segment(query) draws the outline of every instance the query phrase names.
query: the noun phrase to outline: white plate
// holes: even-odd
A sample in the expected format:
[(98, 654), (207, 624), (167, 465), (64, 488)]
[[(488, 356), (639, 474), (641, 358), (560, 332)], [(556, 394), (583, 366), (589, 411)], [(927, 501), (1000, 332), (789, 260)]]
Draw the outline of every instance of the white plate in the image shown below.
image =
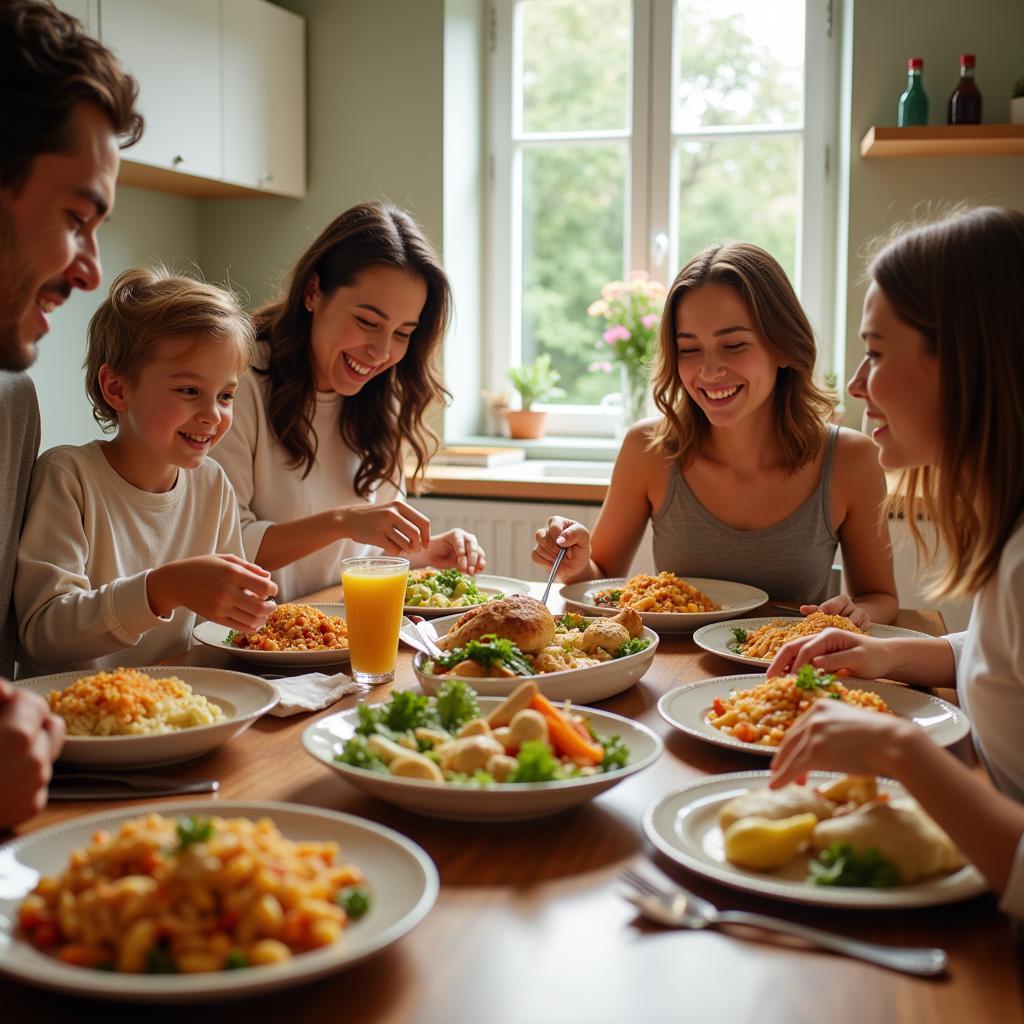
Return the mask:
[[(427, 854), (410, 840), (392, 830), (347, 814), (289, 803), (218, 801), (163, 802), (81, 817), (13, 840), (0, 849), (0, 972), (27, 983), (76, 995), (147, 1002), (194, 1002), (241, 998), (293, 986), (333, 973), (357, 963), (403, 936), (425, 916), (435, 901), (439, 886), (437, 871)], [(16, 933), (17, 907), (41, 875), (54, 875), (66, 868), (71, 850), (87, 845), (97, 827), (113, 828), (126, 819), (141, 817), (150, 812), (171, 816), (192, 814), (255, 818), (270, 817), (287, 838), (298, 841), (337, 841), (343, 860), (357, 865), (364, 873), (373, 904), (366, 916), (346, 929), (341, 939), (331, 946), (298, 955), (284, 964), (201, 974), (157, 975), (121, 974), (67, 965), (41, 952)]]
[[(739, 740), (710, 724), (708, 718), (715, 698), (725, 700), (734, 691), (746, 690), (763, 683), (766, 679), (761, 673), (720, 677), (680, 687), (664, 694), (658, 702), (658, 711), (669, 724), (682, 731), (713, 744), (771, 757), (778, 748)], [(926, 693), (896, 684), (849, 677), (840, 681), (848, 688), (865, 690), (880, 695), (895, 714), (915, 721), (937, 745), (945, 747), (954, 744), (970, 732), (970, 723), (966, 715), (952, 704)]]
[[(554, 701), (570, 700), (575, 704), (588, 704), (600, 701), (624, 691), (641, 679), (652, 663), (658, 644), (658, 634), (645, 626), (641, 635), (651, 642), (645, 650), (596, 665), (527, 677), (501, 678), (472, 678), (468, 681), (481, 696), (503, 697), (508, 695), (526, 678), (534, 679), (543, 695)], [(412, 661), (415, 674), (424, 692), (432, 695), (448, 677), (429, 674), (422, 670), (427, 655), (418, 652)], [(432, 622), (439, 637), (445, 635), (460, 616), (452, 616)]]
[[(529, 594), (530, 584), (523, 580), (507, 577), (480, 573), (472, 577), (481, 592), (493, 596), (500, 594), (504, 597)], [(480, 605), (453, 608), (449, 607), (442, 608), (407, 605), (404, 609), (404, 615), (416, 615), (430, 619), (448, 616), (457, 611), (460, 615), (472, 608)]]
[[(358, 768), (336, 761), (334, 756), (341, 752), (345, 741), (353, 736), (358, 719), (356, 710), (345, 711), (313, 723), (303, 732), (302, 743), (312, 756), (337, 772), (353, 785), (375, 797), (427, 816), (466, 821), (515, 821), (547, 816), (586, 802), (635, 773), (647, 768), (660, 756), (663, 746), (658, 736), (643, 725), (607, 712), (587, 709), (585, 713), (598, 736), (619, 735), (631, 751), (626, 768), (577, 779), (541, 783), (499, 784), (478, 788), (389, 775)], [(487, 713), (502, 702), (500, 698), (480, 697), (481, 713)]]
[[(769, 595), (760, 589), (740, 583), (704, 578), (684, 577), (687, 581), (723, 607), (719, 611), (688, 613), (640, 612), (644, 625), (661, 633), (688, 633), (706, 624), (760, 607), (769, 600)], [(588, 615), (616, 615), (621, 609), (599, 606), (593, 603), (595, 594), (602, 590), (622, 587), (629, 581), (623, 577), (580, 582), (563, 586), (560, 591), (568, 609)]]
[[(735, 641), (730, 631), (734, 628), (744, 628), (750, 633), (768, 623), (775, 622), (800, 622), (801, 616), (771, 616), (758, 618), (734, 619), (705, 626), (696, 631), (693, 636), (694, 642), (704, 650), (745, 666), (769, 666), (771, 659), (750, 658), (736, 653), (729, 648), (728, 644)], [(904, 638), (933, 639), (929, 635), (922, 632), (894, 626), (873, 623), (868, 628), (868, 634), (873, 637), (886, 638), (900, 637)]]
[[(61, 763), (85, 766), (119, 768), (165, 765), (188, 760), (203, 755), (243, 732), (259, 717), (269, 711), (279, 701), (276, 689), (264, 680), (239, 672), (210, 668), (160, 665), (137, 669), (155, 678), (177, 677), (190, 686), (193, 690), (219, 706), (226, 716), (225, 721), (153, 735), (90, 737), (67, 737), (59, 759)], [(61, 690), (80, 679), (93, 673), (91, 669), (20, 679), (14, 685), (31, 690), (46, 698), (51, 689)]]
[[(201, 643), (227, 651), (238, 658), (268, 665), (287, 666), (305, 666), (311, 668), (324, 665), (340, 665), (350, 663), (349, 649), (316, 651), (265, 651), (256, 649), (240, 648), (226, 640), (230, 631), (225, 627), (207, 620), (196, 625), (193, 631), (193, 638)], [(341, 603), (313, 603), (309, 605), (329, 616), (345, 617), (345, 606)]]
[[(817, 886), (804, 880), (804, 873), (798, 862), (790, 878), (782, 872), (768, 873), (742, 869), (725, 861), (722, 832), (718, 824), (718, 814), (725, 803), (750, 789), (768, 785), (769, 771), (753, 771), (708, 777), (659, 797), (646, 808), (642, 824), (648, 839), (666, 856), (699, 875), (739, 890), (798, 903), (842, 908), (889, 909), (940, 905), (973, 897), (986, 891), (987, 885), (975, 868), (969, 865), (947, 876), (889, 889)], [(892, 781), (879, 779), (880, 789), (893, 796), (906, 796), (904, 789)], [(835, 773), (811, 772), (809, 781), (819, 783), (838, 777)]]

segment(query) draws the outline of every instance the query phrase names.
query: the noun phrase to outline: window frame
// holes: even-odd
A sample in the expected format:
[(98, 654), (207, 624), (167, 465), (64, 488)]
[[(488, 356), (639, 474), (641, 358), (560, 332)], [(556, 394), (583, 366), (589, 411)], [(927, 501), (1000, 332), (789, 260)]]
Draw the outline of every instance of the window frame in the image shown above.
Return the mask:
[[(551, 145), (578, 145), (624, 138), (631, 142), (626, 191), (629, 206), (624, 226), (623, 271), (642, 270), (668, 285), (680, 266), (674, 229), (677, 213), (672, 161), (677, 139), (758, 137), (773, 134), (799, 134), (801, 141), (795, 285), (819, 338), (819, 366), (822, 372), (841, 370), (845, 363), (842, 339), (832, 339), (836, 296), (836, 172), (839, 55), (831, 0), (805, 0), (803, 120), (799, 125), (712, 128), (673, 132), (671, 103), (675, 45), (675, 0), (632, 0), (631, 102), (629, 122), (624, 130), (529, 134), (515, 123), (523, 89), (515, 59), (520, 45), (517, 0), (490, 0), (488, 9), (487, 110), (487, 253), (484, 387), (497, 394), (508, 390), (507, 370), (521, 361), (522, 323), (522, 154), (529, 148)], [(551, 404), (534, 405), (549, 414), (548, 435), (614, 437), (618, 419), (613, 406)]]

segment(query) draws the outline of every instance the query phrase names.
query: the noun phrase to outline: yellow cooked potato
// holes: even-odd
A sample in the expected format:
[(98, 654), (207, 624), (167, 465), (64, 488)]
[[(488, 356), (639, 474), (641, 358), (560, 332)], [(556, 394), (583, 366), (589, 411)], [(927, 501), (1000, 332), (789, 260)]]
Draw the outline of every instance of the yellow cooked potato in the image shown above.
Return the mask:
[(733, 823), (725, 832), (725, 856), (732, 863), (740, 867), (756, 870), (772, 870), (785, 866), (808, 842), (819, 820), (814, 814), (806, 813), (776, 820), (756, 817), (743, 818)]

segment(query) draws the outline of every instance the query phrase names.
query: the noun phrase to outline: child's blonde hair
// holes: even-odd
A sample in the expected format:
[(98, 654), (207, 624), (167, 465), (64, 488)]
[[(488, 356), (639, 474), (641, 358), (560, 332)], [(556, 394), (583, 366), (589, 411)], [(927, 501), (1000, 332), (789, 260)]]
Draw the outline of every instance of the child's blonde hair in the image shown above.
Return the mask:
[(254, 330), (251, 318), (240, 306), (234, 294), (227, 289), (174, 273), (163, 267), (130, 269), (120, 274), (113, 283), (108, 296), (95, 312), (89, 323), (86, 360), (83, 365), (86, 372), (86, 389), (93, 408), (93, 416), (105, 431), (117, 427), (117, 413), (104, 397), (99, 381), (99, 369), (106, 363), (118, 375), (130, 381), (137, 379), (140, 369), (153, 359), (158, 343), (168, 339), (197, 336), (219, 342), (228, 341), (237, 347), (240, 373), (248, 369), (254, 356)]

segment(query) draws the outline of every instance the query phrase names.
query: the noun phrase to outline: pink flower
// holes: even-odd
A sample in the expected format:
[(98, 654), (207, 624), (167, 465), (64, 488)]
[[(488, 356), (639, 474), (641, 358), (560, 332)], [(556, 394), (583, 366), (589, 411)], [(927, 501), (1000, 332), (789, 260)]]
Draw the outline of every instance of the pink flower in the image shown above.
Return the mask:
[(641, 323), (643, 327), (649, 330), (654, 328), (658, 324), (659, 318), (657, 314), (651, 313), (641, 317)]
[(606, 300), (600, 299), (591, 303), (587, 310), (587, 314), (592, 317), (604, 317), (608, 315), (608, 306)]
[(630, 279), (634, 281), (641, 281), (649, 279), (649, 274), (643, 270), (634, 270), (630, 272)]
[(611, 326), (604, 331), (603, 338), (607, 344), (612, 345), (620, 341), (627, 341), (631, 338), (631, 333), (625, 326), (616, 324)]
[(596, 361), (588, 364), (588, 372), (594, 372), (611, 373), (613, 369), (612, 364), (606, 361)]

